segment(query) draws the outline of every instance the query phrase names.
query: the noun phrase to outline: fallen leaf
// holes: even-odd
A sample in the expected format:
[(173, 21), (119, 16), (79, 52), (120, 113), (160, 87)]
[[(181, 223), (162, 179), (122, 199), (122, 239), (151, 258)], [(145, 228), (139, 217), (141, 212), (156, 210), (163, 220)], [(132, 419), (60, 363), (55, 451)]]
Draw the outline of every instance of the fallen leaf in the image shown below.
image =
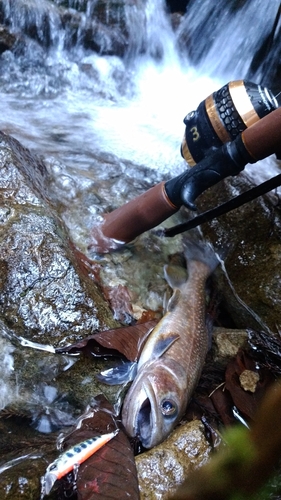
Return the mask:
[(114, 313), (114, 317), (117, 321), (126, 322), (132, 319), (133, 315), (132, 305), (132, 301), (133, 297), (128, 287), (119, 284), (119, 285), (112, 287), (103, 287), (103, 292), (107, 301), (109, 302), (110, 307)]
[(157, 323), (157, 320), (147, 322), (125, 327), (121, 327), (104, 331), (99, 333), (94, 334), (72, 345), (56, 349), (56, 353), (65, 354), (76, 354), (82, 352), (87, 355), (94, 356), (122, 355), (130, 361), (136, 361), (148, 336)]
[(261, 367), (264, 367), (270, 370), (276, 377), (281, 375), (281, 365), (280, 361), (281, 357), (281, 339), (279, 333), (279, 337), (271, 335), (262, 331), (256, 331), (249, 329), (247, 330), (248, 336), (248, 343), (251, 349), (251, 354)]
[[(257, 368), (255, 360), (246, 352), (240, 349), (236, 357), (228, 363), (225, 374), (225, 387), (229, 392), (235, 405), (244, 416), (254, 420), (258, 408), (263, 397), (269, 386), (273, 382), (273, 377), (267, 369)], [(257, 382), (255, 392), (250, 392), (246, 390), (241, 386), (240, 377), (245, 370), (248, 370), (259, 374), (259, 379)]]
[(70, 239), (68, 243), (73, 256), (73, 263), (78, 269), (82, 275), (84, 279), (88, 277), (92, 279), (97, 283), (100, 284), (101, 279), (100, 278), (100, 266), (97, 262), (90, 259), (81, 251), (77, 248)]
[[(77, 500), (92, 500), (109, 498), (139, 500), (139, 492), (137, 474), (133, 452), (128, 439), (124, 431), (120, 429), (118, 434), (102, 448), (90, 457), (79, 467), (75, 484), (77, 491)], [(99, 434), (103, 434), (114, 431), (119, 426), (120, 422), (116, 418), (114, 414), (113, 409), (104, 396), (100, 395), (95, 400), (95, 406), (89, 409), (87, 413), (82, 416), (80, 420), (79, 428), (77, 428), (64, 439), (63, 446), (66, 449), (88, 438)], [(68, 478), (61, 482), (61, 488), (69, 494), (70, 484)]]
[(226, 389), (225, 391), (225, 386), (221, 387), (214, 391), (210, 398), (223, 424), (227, 426), (232, 424), (236, 422), (232, 412), (232, 408), (234, 404), (230, 394)]

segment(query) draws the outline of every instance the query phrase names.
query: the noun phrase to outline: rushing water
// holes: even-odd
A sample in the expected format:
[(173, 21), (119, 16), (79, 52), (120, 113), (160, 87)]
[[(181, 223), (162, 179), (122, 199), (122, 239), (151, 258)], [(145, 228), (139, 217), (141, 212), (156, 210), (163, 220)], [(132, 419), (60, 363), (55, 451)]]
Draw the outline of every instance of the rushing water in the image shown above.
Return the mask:
[[(129, 46), (124, 57), (100, 55), (82, 47), (78, 40), (75, 46), (68, 48), (69, 31), (63, 29), (56, 5), (63, 4), (58, 0), (54, 4), (45, 0), (13, 1), (4, 2), (5, 15), (14, 30), (27, 31), (32, 28), (41, 44), (31, 40), (19, 56), (5, 51), (0, 60), (1, 74), (0, 78), (2, 111), (0, 119), (0, 128), (19, 139), (23, 144), (45, 156), (54, 175), (57, 195), (65, 200), (66, 208), (65, 219), (75, 234), (82, 221), (68, 216), (68, 204), (82, 197), (84, 206), (90, 205), (90, 219), (96, 211), (102, 212), (107, 206), (94, 206), (89, 193), (97, 192), (97, 188), (107, 190), (108, 206), (116, 196), (116, 185), (98, 183), (103, 176), (99, 160), (111, 161), (113, 170), (124, 172), (131, 180), (136, 174), (135, 164), (146, 167), (145, 179), (152, 184), (185, 168), (179, 150), (184, 128), (182, 121), (187, 112), (196, 108), (201, 100), (230, 80), (243, 79), (247, 72), (255, 50), (272, 25), (278, 6), (277, 0), (267, 3), (260, 0), (245, 2), (239, 10), (225, 9), (222, 1), (217, 2), (192, 0), (177, 29), (173, 31), (163, 0), (147, 0), (143, 9), (135, 11), (129, 2), (125, 9), (127, 28), (129, 32)], [(84, 12), (80, 14), (80, 36), (97, 2), (69, 2), (70, 7), (84, 6)], [(131, 185), (123, 185), (121, 178), (118, 193), (125, 193), (119, 204), (134, 194)], [(266, 168), (267, 176), (272, 174), (271, 168)], [(262, 178), (266, 169), (260, 168)], [(132, 163), (124, 166), (124, 160)]]
[[(200, 101), (227, 81), (244, 78), (255, 49), (273, 21), (278, 5), (277, 1), (267, 3), (260, 0), (245, 3), (244, 7), (234, 13), (225, 9), (218, 18), (223, 2), (208, 2), (192, 1), (187, 14), (181, 22), (176, 32), (172, 30), (169, 19), (164, 10), (164, 0), (147, 0), (145, 10), (145, 23), (138, 27), (134, 18), (132, 31), (141, 40), (134, 47), (133, 53), (122, 59), (115, 56), (100, 56), (78, 45), (70, 50), (64, 50), (67, 33), (63, 30), (54, 5), (45, 1), (32, 0), (27, 14), (23, 7), (25, 2), (6, 1), (6, 16), (10, 16), (14, 30), (25, 28), (28, 23), (37, 26), (38, 38), (48, 37), (43, 28), (48, 18), (48, 35), (51, 44), (48, 50), (33, 42), (19, 58), (7, 52), (1, 56), (1, 93), (2, 111), (0, 121), (1, 129), (14, 135), (29, 147), (45, 155), (54, 155), (65, 163), (67, 169), (91, 170), (91, 156), (98, 152), (114, 154), (119, 158), (137, 162), (163, 173), (171, 173), (181, 162), (179, 146), (183, 132), (182, 119), (188, 111), (196, 108)], [(190, 39), (192, 63), (182, 49), (186, 32)], [(138, 47), (145, 38), (147, 50), (143, 55), (138, 52)], [(161, 53), (161, 58), (154, 58), (154, 52)], [(87, 1), (88, 13), (93, 2)], [(197, 62), (196, 67), (192, 64), (195, 58)]]
[[(180, 155), (180, 144), (184, 130), (183, 117), (211, 93), (229, 81), (245, 78), (255, 50), (272, 25), (279, 4), (278, 0), (256, 0), (241, 2), (242, 6), (236, 10), (224, 8), (225, 1), (191, 0), (188, 10), (174, 31), (163, 0), (147, 0), (142, 10), (134, 10), (130, 2), (125, 9), (129, 43), (126, 53), (121, 57), (113, 55), (99, 55), (78, 42), (70, 47), (71, 33), (63, 28), (57, 8), (63, 3), (58, 0), (53, 3), (46, 0), (7, 0), (3, 2), (4, 16), (14, 31), (27, 31), (31, 28), (36, 31), (38, 42), (31, 39), (19, 53), (4, 52), (0, 58), (0, 94), (1, 102), (0, 129), (20, 140), (22, 144), (44, 156), (53, 178), (52, 192), (61, 200), (62, 213), (75, 241), (83, 239), (95, 216), (111, 206), (118, 206), (156, 182), (182, 171), (186, 167)], [(9, 378), (13, 371), (13, 347), (5, 340), (1, 346), (0, 372), (3, 382), (0, 395), (1, 405), (10, 390)], [(95, 0), (69, 2), (71, 8), (85, 7), (80, 16), (80, 34), (90, 18)], [(274, 174), (276, 166), (268, 160), (259, 166), (250, 167), (256, 181)], [(262, 75), (257, 74), (258, 81), (262, 83)], [(53, 399), (48, 395), (44, 393), (45, 400)]]

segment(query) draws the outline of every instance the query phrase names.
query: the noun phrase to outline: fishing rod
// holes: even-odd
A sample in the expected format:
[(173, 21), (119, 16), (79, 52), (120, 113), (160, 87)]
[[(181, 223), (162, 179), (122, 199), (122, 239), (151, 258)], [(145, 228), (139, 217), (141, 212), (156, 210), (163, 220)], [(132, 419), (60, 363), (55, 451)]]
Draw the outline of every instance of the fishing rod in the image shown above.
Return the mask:
[[(133, 240), (142, 233), (153, 228), (178, 211), (183, 205), (192, 210), (196, 210), (195, 199), (207, 189), (229, 176), (238, 175), (246, 166), (273, 154), (281, 159), (281, 111), (276, 96), (266, 87), (247, 81), (239, 80), (228, 83), (201, 102), (195, 111), (188, 113), (184, 119), (185, 131), (181, 146), (181, 154), (190, 167), (180, 175), (169, 180), (160, 182), (141, 195), (113, 211), (104, 215), (101, 224), (92, 227), (90, 248), (99, 253), (107, 252)], [(227, 206), (218, 207), (208, 214), (201, 214), (201, 219), (196, 218), (188, 224), (196, 223), (206, 217), (216, 217), (220, 210), (231, 210), (235, 203), (245, 203), (250, 200), (242, 196), (235, 201), (230, 201)], [(260, 196), (254, 187), (249, 196)], [(265, 184), (261, 189), (271, 190), (270, 186)], [(162, 234), (172, 237), (171, 230)], [(280, 179), (273, 181), (279, 183)]]
[(237, 196), (213, 209), (204, 212), (190, 220), (184, 223), (179, 224), (171, 228), (155, 231), (158, 236), (173, 237), (184, 232), (192, 229), (204, 223), (208, 222), (237, 208), (271, 191), (281, 185), (281, 174), (279, 174), (274, 177), (247, 191)]

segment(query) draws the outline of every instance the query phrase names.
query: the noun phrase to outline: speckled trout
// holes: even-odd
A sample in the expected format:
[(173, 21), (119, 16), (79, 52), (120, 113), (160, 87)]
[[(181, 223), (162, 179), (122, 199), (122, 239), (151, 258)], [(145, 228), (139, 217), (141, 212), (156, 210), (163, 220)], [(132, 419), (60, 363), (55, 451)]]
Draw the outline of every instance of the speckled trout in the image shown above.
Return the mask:
[(184, 252), (187, 263), (188, 279), (186, 274), (172, 272), (168, 265), (164, 269), (165, 278), (173, 290), (173, 294), (168, 303), (166, 313), (148, 337), (138, 362), (137, 374), (125, 398), (122, 411), (122, 421), (129, 436), (137, 436), (145, 448), (150, 448), (162, 442), (169, 434), (181, 418), (200, 377), (208, 349), (210, 336), (206, 326), (205, 311), (206, 307), (205, 292), (206, 280), (213, 271), (218, 263), (217, 257), (212, 247), (207, 244), (203, 246), (193, 243), (187, 243)]

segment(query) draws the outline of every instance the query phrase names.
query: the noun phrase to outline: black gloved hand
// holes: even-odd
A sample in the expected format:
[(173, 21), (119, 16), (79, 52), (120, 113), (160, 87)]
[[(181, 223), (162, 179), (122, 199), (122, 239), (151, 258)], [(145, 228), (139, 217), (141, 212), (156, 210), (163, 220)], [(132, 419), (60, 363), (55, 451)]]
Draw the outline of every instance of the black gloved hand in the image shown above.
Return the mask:
[(177, 207), (184, 205), (192, 210), (196, 210), (194, 202), (197, 197), (208, 188), (214, 185), (226, 177), (236, 175), (242, 171), (247, 163), (254, 163), (256, 160), (251, 156), (246, 148), (240, 135), (233, 141), (225, 144), (219, 148), (213, 150), (201, 161), (198, 164), (182, 174), (166, 182), (165, 187), (166, 193), (170, 201)]

